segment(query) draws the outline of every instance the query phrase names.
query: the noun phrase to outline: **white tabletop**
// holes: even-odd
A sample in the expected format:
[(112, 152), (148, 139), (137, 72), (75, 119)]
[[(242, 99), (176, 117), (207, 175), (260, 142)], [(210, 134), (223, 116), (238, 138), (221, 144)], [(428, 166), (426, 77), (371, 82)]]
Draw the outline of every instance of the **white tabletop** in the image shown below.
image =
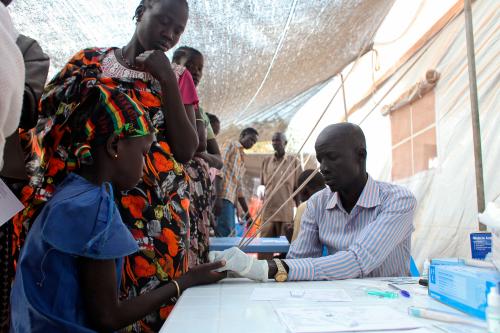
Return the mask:
[[(411, 292), (412, 298), (383, 299), (372, 296), (366, 295), (366, 289), (375, 288), (388, 290), (387, 283), (384, 279), (356, 279), (336, 281), (294, 282), (279, 283), (272, 281), (265, 283), (259, 283), (244, 279), (226, 279), (216, 284), (192, 288), (185, 291), (159, 333), (287, 333), (286, 327), (280, 321), (275, 311), (278, 307), (350, 306), (383, 305), (392, 307), (399, 312), (406, 314), (408, 306), (417, 306), (452, 312), (458, 312), (430, 298), (426, 293), (426, 288), (416, 285), (408, 285), (404, 288)], [(251, 301), (251, 294), (255, 288), (340, 289), (344, 289), (352, 298), (353, 302), (316, 302), (303, 300), (271, 301)], [(390, 332), (433, 333), (445, 332), (434, 325), (443, 323), (425, 319), (416, 319), (423, 324), (422, 328), (411, 330)], [(454, 323), (457, 332), (480, 332), (483, 330), (475, 330), (470, 326), (462, 326)]]

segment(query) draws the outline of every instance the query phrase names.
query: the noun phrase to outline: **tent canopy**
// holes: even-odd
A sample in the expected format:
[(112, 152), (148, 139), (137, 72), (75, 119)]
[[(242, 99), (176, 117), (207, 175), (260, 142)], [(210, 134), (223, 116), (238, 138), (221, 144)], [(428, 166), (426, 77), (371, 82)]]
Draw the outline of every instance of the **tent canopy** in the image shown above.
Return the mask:
[[(205, 55), (205, 71), (199, 92), (202, 104), (206, 110), (222, 117), (223, 129), (234, 125), (241, 127), (255, 122), (288, 121), (301, 104), (326, 81), (335, 75), (371, 45), (375, 33), (393, 4), (394, 0), (324, 0), (308, 1), (286, 0), (217, 0), (213, 1), (190, 1), (190, 19), (186, 30), (178, 46), (187, 45), (197, 48)], [(72, 54), (85, 47), (98, 46), (124, 46), (132, 35), (135, 26), (132, 17), (139, 0), (110, 0), (88, 1), (66, 0), (15, 0), (10, 7), (14, 22), (21, 33), (37, 39), (51, 59), (51, 75), (60, 69)]]

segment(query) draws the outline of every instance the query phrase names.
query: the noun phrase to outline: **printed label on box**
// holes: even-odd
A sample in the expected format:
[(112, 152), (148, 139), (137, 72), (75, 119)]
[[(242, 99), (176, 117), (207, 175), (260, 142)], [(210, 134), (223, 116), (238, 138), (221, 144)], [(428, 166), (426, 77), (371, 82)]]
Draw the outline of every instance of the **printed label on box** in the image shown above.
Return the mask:
[(472, 258), (475, 259), (484, 260), (487, 254), (492, 251), (492, 237), (491, 233), (470, 233), (471, 250)]

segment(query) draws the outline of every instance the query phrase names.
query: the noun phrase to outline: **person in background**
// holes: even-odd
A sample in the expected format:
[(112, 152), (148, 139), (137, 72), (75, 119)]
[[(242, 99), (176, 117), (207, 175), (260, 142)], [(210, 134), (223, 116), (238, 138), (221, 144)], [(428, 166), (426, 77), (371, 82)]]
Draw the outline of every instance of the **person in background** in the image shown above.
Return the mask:
[[(209, 232), (210, 225), (213, 220), (212, 205), (212, 183), (209, 172), (209, 168), (212, 167), (220, 169), (223, 166), (218, 145), (213, 132), (208, 117), (198, 105), (195, 110), (199, 144), (198, 149), (193, 159), (186, 164), (186, 169), (190, 179), (190, 185), (191, 203), (189, 208), (190, 226), (190, 242), (189, 265), (191, 267), (208, 262), (209, 242), (210, 233)], [(173, 62), (184, 66), (191, 73), (195, 85), (198, 86), (203, 74), (204, 61), (203, 56), (198, 50), (186, 46), (182, 46), (175, 51), (173, 57)]]
[(18, 127), (22, 108), (24, 90), (25, 71), (22, 54), (15, 42), (19, 35), (14, 27), (8, 9), (5, 7), (10, 4), (11, 0), (1, 0), (0, 5), (0, 57), (2, 60), (0, 64), (0, 90), (2, 95), (0, 99), (0, 171), (2, 168), (4, 160), (3, 153), (6, 138), (15, 132)]
[[(206, 138), (198, 148), (199, 148), (195, 154), (195, 156), (203, 158), (210, 166), (220, 170), (223, 164), (219, 147), (216, 139), (216, 135), (213, 130), (209, 117), (199, 104), (195, 108), (195, 112), (197, 124), (198, 135), (199, 137), (203, 136)], [(197, 88), (203, 75), (204, 61), (203, 53), (191, 47), (183, 46), (175, 50), (173, 57), (173, 62), (184, 66), (189, 71), (192, 76), (195, 85)]]
[(247, 225), (252, 222), (248, 212), (248, 207), (243, 192), (242, 180), (245, 172), (244, 157), (245, 156), (244, 149), (249, 149), (254, 146), (258, 139), (258, 132), (253, 128), (245, 128), (241, 133), (238, 141), (232, 141), (226, 144), (223, 149), (223, 167), (220, 174), (216, 176), (216, 181), (221, 183), (216, 185), (217, 191), (217, 197), (214, 209), (217, 217), (215, 232), (217, 237), (226, 237), (230, 235), (234, 228), (235, 224), (235, 215), (237, 202), (241, 206), (244, 215), (243, 220), (247, 220)]
[(263, 214), (263, 221), (267, 223), (262, 228), (261, 237), (277, 237), (285, 235), (286, 228), (293, 219), (293, 214), (295, 203), (293, 199), (288, 201), (284, 207), (278, 210), (292, 195), (297, 185), (297, 181), (299, 176), (302, 171), (301, 164), (298, 158), (294, 156), (285, 154), (287, 139), (284, 133), (277, 132), (272, 135), (272, 144), (275, 154), (263, 160), (261, 170), (261, 185), (265, 186), (264, 202), (265, 208)]
[[(123, 222), (127, 226), (137, 243), (139, 251), (125, 257), (120, 296), (122, 300), (130, 299), (166, 284), (186, 273), (188, 269), (189, 229), (189, 178), (182, 165), (193, 158), (199, 144), (194, 109), (198, 101), (195, 87), (191, 74), (176, 64), (171, 65), (164, 52), (176, 45), (186, 26), (189, 14), (188, 2), (184, 0), (144, 0), (139, 3), (135, 13), (136, 25), (132, 38), (124, 47), (90, 48), (78, 52), (48, 84), (41, 99), (39, 118), (33, 138), (39, 149), (33, 149), (28, 164), (30, 185), (23, 189), (22, 200), (26, 208), (14, 218), (15, 231), (20, 237), (18, 247), (22, 242), (23, 226), (30, 226), (43, 206), (54, 194), (55, 187), (61, 183), (68, 173), (78, 171), (78, 164), (74, 149), (70, 146), (71, 130), (67, 125), (67, 118), (74, 112), (79, 113), (79, 106), (93, 86), (102, 85), (125, 94), (144, 108), (157, 131), (152, 145), (146, 157), (146, 164), (141, 181), (134, 188), (116, 194), (119, 209)], [(163, 305), (125, 329), (129, 332), (142, 332), (159, 331), (175, 302), (167, 299)]]
[(220, 131), (220, 121), (218, 117), (214, 114), (210, 113), (205, 113), (207, 114), (212, 128), (215, 135), (217, 137)]
[(88, 92), (86, 100), (79, 106), (80, 110), (68, 117), (68, 124), (72, 129), (72, 145), (77, 154), (78, 172), (68, 174), (37, 218), (22, 250), (12, 291), (11, 333), (80, 332), (108, 332), (120, 329), (140, 319), (161, 306), (166, 300), (179, 297), (182, 291), (192, 286), (215, 282), (223, 278), (224, 274), (211, 271), (222, 266), (220, 262), (196, 267), (182, 276), (160, 287), (123, 301), (117, 298), (124, 257), (138, 251), (138, 244), (121, 219), (115, 200), (115, 192), (127, 190), (135, 186), (142, 176), (145, 158), (149, 151), (156, 131), (142, 106), (126, 95), (103, 85), (97, 85)]
[[(10, 41), (4, 40), (3, 33), (8, 31), (6, 24), (8, 16), (4, 16), (5, 6), (9, 5), (10, 1), (2, 0), (1, 9), (0, 37), (2, 48), (0, 56), (3, 60), (0, 66), (0, 84), (1, 94), (0, 103), (10, 103), (11, 90), (3, 80), (8, 79), (10, 85), (19, 83), (21, 87), (23, 82), (17, 79), (18, 72), (16, 66), (12, 66), (12, 59), (7, 53), (11, 51), (20, 51), (24, 62), (24, 91), (22, 97), (22, 105), (20, 117), (16, 110), (20, 111), (15, 103), (9, 104), (13, 109), (9, 110), (8, 114), (4, 114), (3, 109), (0, 113), (2, 133), (0, 133), (0, 141), (6, 145), (0, 149), (0, 177), (13, 193), (18, 196), (27, 179), (25, 167), (25, 156), (20, 142), (19, 131), (10, 126), (15, 126), (21, 131), (33, 128), (36, 124), (38, 102), (43, 91), (49, 68), (49, 60), (36, 41), (23, 35), (19, 34), (15, 40), (18, 49), (9, 50), (13, 45)], [(12, 256), (13, 225), (10, 221), (0, 226), (0, 332), (8, 331), (9, 313), (9, 298), (11, 286), (14, 276), (14, 264)], [(10, 127), (4, 134), (3, 121)], [(7, 121), (11, 116), (12, 120)]]
[[(298, 202), (300, 202), (295, 215), (292, 229), (293, 233), (289, 239), (290, 243), (294, 241), (298, 236), (300, 231), (301, 219), (307, 205), (307, 202), (312, 195), (319, 191), (323, 190), (325, 187), (325, 182), (323, 177), (320, 173), (316, 173), (311, 179), (298, 194)], [(302, 172), (299, 176), (297, 184), (299, 188), (314, 171), (313, 169), (307, 169)]]
[[(296, 240), (292, 244), (285, 260), (258, 260), (247, 255), (235, 247), (219, 252), (215, 251), (208, 254), (212, 261), (226, 260), (226, 265), (223, 269), (233, 271), (241, 276), (260, 281), (267, 281), (270, 277), (279, 282), (303, 280), (329, 280), (355, 278), (376, 277), (409, 276), (410, 266), (411, 235), (413, 231), (413, 217), (417, 202), (412, 193), (402, 186), (376, 181), (370, 177), (366, 171), (366, 161), (367, 155), (365, 138), (362, 130), (359, 126), (349, 123), (340, 123), (328, 126), (321, 132), (315, 143), (316, 156), (320, 166), (320, 170), (328, 187), (318, 192), (309, 199), (301, 221), (301, 230)], [(328, 255), (322, 257), (323, 247), (327, 247)]]
[(16, 41), (17, 44), (22, 53), (25, 67), (25, 80), (22, 110), (18, 130), (6, 139), (5, 154), (10, 157), (4, 161), (4, 165), (0, 172), (0, 175), (4, 181), (15, 194), (19, 195), (22, 187), (27, 179), (25, 163), (25, 153), (29, 148), (29, 142), (24, 140), (24, 134), (36, 126), (38, 118), (38, 104), (42, 95), (49, 71), (50, 61), (49, 57), (44, 53), (37, 41), (24, 35), (20, 34)]
[[(220, 188), (217, 188), (217, 186), (220, 186), (221, 182), (216, 182), (216, 177), (220, 172), (220, 170), (212, 167), (209, 170), (210, 177), (212, 184), (212, 194), (211, 201), (212, 205), (211, 207), (212, 211), (209, 232), (211, 237), (215, 236), (216, 221), (215, 212), (215, 206), (217, 195), (221, 190)], [(207, 112), (206, 114), (208, 117), (215, 137), (217, 137), (220, 132), (220, 122), (219, 118), (215, 115)]]

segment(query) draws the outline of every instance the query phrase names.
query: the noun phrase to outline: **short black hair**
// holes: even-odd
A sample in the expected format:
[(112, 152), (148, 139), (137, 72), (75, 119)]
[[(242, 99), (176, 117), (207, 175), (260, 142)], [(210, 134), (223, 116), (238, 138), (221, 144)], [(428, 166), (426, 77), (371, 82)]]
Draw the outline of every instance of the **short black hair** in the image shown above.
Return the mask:
[[(134, 17), (132, 18), (136, 20), (136, 22), (139, 22), (144, 12), (145, 8), (145, 0), (141, 0), (135, 11)], [(185, 0), (178, 0), (182, 2), (183, 2), (188, 10), (189, 10), (189, 5), (187, 1)]]
[(181, 46), (175, 50), (173, 56), (172, 61), (177, 63), (182, 57), (190, 58), (193, 56), (199, 56), (203, 57), (202, 53), (196, 49), (188, 46)]
[(214, 114), (206, 112), (207, 115), (209, 119), (210, 123), (220, 123), (220, 119)]
[(258, 131), (254, 128), (250, 127), (243, 129), (240, 135), (241, 137), (251, 134), (253, 134), (257, 136), (259, 135)]
[[(325, 181), (322, 175), (318, 171), (308, 183), (306, 186), (312, 189), (321, 188), (325, 187)], [(299, 188), (315, 170), (312, 169), (306, 169), (299, 175), (297, 183)]]

